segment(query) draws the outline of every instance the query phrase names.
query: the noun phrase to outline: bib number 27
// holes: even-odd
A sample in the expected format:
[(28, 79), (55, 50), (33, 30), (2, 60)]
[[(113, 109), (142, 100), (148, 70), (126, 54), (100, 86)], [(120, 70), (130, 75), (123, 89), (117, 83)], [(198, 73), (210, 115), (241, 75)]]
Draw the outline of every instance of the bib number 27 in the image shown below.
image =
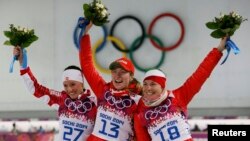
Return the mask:
[[(83, 133), (84, 130), (76, 128), (73, 128), (69, 126), (64, 126), (64, 131), (65, 129), (63, 136), (63, 140), (66, 141), (78, 141), (78, 140)], [(74, 136), (76, 133), (76, 137), (73, 138), (73, 134)]]

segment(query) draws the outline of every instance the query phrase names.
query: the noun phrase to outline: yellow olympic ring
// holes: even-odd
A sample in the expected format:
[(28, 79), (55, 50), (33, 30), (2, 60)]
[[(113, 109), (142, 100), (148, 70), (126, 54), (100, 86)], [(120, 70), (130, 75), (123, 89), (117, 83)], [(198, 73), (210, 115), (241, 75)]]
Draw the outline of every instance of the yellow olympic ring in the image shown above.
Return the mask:
[[(96, 55), (95, 56), (97, 49), (103, 41), (103, 38), (102, 38), (98, 40), (97, 41), (93, 46), (92, 51), (93, 56), (92, 54), (94, 65), (99, 71), (100, 69), (100, 72), (104, 73), (109, 74), (111, 73), (109, 69), (103, 67), (97, 62)], [(112, 36), (107, 36), (107, 38), (105, 38), (109, 41), (112, 41), (116, 43), (120, 48), (125, 49), (126, 49), (126, 48), (123, 42), (117, 38)], [(124, 52), (122, 52), (123, 57), (126, 57), (126, 53)]]

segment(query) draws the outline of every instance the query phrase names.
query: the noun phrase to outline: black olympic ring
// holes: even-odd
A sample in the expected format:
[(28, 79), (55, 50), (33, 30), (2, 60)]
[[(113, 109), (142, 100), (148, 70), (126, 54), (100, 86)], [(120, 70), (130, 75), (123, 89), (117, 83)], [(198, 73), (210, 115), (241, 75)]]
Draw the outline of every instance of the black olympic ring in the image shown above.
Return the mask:
[[(110, 34), (112, 36), (114, 36), (114, 30), (117, 24), (121, 21), (125, 19), (131, 19), (136, 21), (139, 25), (141, 29), (142, 35), (140, 36), (144, 37), (146, 33), (145, 32), (145, 28), (141, 21), (137, 18), (134, 16), (130, 15), (126, 15), (124, 16), (123, 16), (117, 19), (111, 27)], [(140, 38), (142, 39), (135, 45), (133, 46), (135, 46), (132, 50), (131, 48), (129, 49), (123, 49), (118, 46), (115, 42), (111, 41), (111, 42), (115, 48), (122, 52), (130, 52), (134, 51), (139, 48), (142, 44), (144, 40), (144, 38)]]
[[(112, 40), (113, 41), (111, 41), (114, 47), (119, 51), (125, 53), (130, 53), (130, 56), (132, 61), (137, 69), (141, 71), (145, 71), (149, 69), (150, 68), (143, 68), (136, 64), (136, 62), (132, 56), (132, 52), (138, 49), (142, 44), (145, 38), (148, 37), (150, 38), (150, 41), (154, 47), (161, 50), (162, 52), (171, 51), (176, 48), (179, 47), (184, 38), (185, 30), (184, 25), (181, 19), (177, 16), (171, 13), (162, 13), (154, 18), (150, 24), (146, 35), (144, 26), (140, 20), (134, 16), (130, 15), (126, 15), (121, 17), (117, 19), (111, 27), (110, 36), (106, 36), (105, 34), (102, 43), (106, 43), (106, 40), (108, 40), (108, 37), (113, 38), (121, 43), (120, 45), (116, 42)], [(172, 18), (177, 21), (180, 26), (181, 30), (181, 34), (179, 38), (175, 44), (170, 46), (164, 46), (161, 40), (157, 38), (153, 37), (152, 33), (153, 27), (158, 19), (162, 18), (163, 17), (168, 17)], [(141, 28), (141, 36), (136, 38), (136, 40), (132, 42), (133, 44), (127, 48), (121, 47), (121, 45), (125, 44), (119, 39), (114, 37), (114, 32), (116, 25), (124, 19), (130, 19), (134, 20), (138, 23)], [(110, 73), (109, 69), (105, 68), (100, 65), (98, 65), (97, 69), (104, 73)], [(162, 64), (164, 60), (164, 58), (163, 53), (160, 61), (156, 66), (151, 68), (159, 68)], [(104, 47), (102, 46), (105, 44), (99, 44), (96, 49), (100, 52)], [(97, 52), (95, 50), (93, 57), (96, 58), (96, 56)], [(97, 64), (97, 59), (95, 59), (95, 64)]]
[[(138, 65), (135, 60), (133, 56), (133, 52), (132, 51), (130, 52), (129, 53), (131, 60), (137, 69), (145, 72), (151, 69), (160, 67), (164, 61), (165, 56), (165, 52), (163, 50), (160, 61), (159, 62), (156, 66), (148, 68), (143, 68)], [(163, 46), (163, 44), (156, 36), (152, 35), (145, 35), (145, 37), (141, 37), (143, 36), (137, 38), (132, 44), (131, 48), (132, 50), (140, 39), (141, 41), (141, 38), (149, 38), (154, 40), (161, 46)]]
[(171, 104), (171, 103), (170, 99), (166, 99), (168, 100), (168, 103), (161, 106), (159, 106), (152, 109), (154, 110), (148, 110), (145, 114), (145, 119), (147, 120), (152, 119), (156, 119), (160, 113), (161, 115), (166, 113), (167, 112), (169, 107)]
[(69, 98), (68, 98), (66, 99), (65, 100), (65, 104), (68, 108), (70, 111), (76, 111), (77, 109), (77, 112), (82, 113), (86, 113), (86, 112), (91, 110), (92, 108), (92, 103), (88, 101), (85, 101), (83, 104), (82, 101), (78, 100), (77, 101), (73, 101)]
[(131, 99), (125, 99), (119, 98), (117, 101), (115, 98), (110, 92), (111, 91), (107, 91), (104, 95), (105, 100), (111, 105), (116, 107), (116, 108), (121, 110), (122, 109), (131, 107), (133, 102)]

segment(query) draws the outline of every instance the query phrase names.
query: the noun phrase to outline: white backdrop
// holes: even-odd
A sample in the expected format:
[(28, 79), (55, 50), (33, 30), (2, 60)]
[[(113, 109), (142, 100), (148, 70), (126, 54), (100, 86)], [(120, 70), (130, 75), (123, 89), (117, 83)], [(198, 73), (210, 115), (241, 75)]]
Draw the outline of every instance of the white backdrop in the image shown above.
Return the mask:
[[(78, 54), (73, 42), (73, 32), (79, 16), (83, 15), (82, 5), (90, 0), (20, 0), (0, 0), (0, 32), (8, 29), (10, 23), (35, 29), (35, 33), (39, 36), (39, 40), (33, 43), (28, 50), (28, 57), (29, 65), (37, 78), (42, 84), (51, 88), (58, 90), (62, 90), (61, 73), (65, 67), (72, 64), (79, 65)], [(173, 89), (181, 85), (192, 73), (212, 47), (216, 47), (220, 41), (209, 36), (212, 30), (206, 29), (205, 22), (212, 20), (215, 16), (219, 16), (220, 12), (227, 13), (233, 10), (237, 12), (246, 18), (250, 18), (249, 0), (240, 0), (236, 1), (232, 0), (174, 0), (159, 0), (155, 1), (149, 0), (117, 0), (113, 1), (109, 0), (103, 0), (109, 9), (110, 14), (110, 22), (107, 26), (109, 32), (111, 26), (117, 18), (128, 14), (133, 15), (141, 20), (146, 29), (148, 29), (150, 22), (158, 15), (165, 12), (169, 12), (179, 16), (183, 22), (185, 27), (185, 36), (183, 41), (179, 47), (171, 52), (167, 52), (163, 64), (160, 68), (165, 71), (168, 77), (167, 85), (169, 89)], [(250, 29), (250, 24), (248, 20), (242, 24), (240, 29), (235, 34), (232, 38), (237, 44), (241, 50), (240, 54), (234, 55), (232, 52), (227, 62), (223, 65), (218, 65), (199, 93), (190, 104), (190, 108), (218, 108), (230, 107), (235, 108), (250, 107), (249, 96), (250, 89), (248, 85), (250, 80), (250, 67), (247, 62), (250, 58), (250, 49), (248, 44)], [(8, 72), (9, 66), (12, 56), (12, 47), (1, 45), (0, 50), (0, 89), (1, 87), (0, 111), (53, 110), (28, 94), (19, 76), (19, 68), (16, 62), (13, 74)], [(164, 18), (159, 20), (154, 28), (154, 34), (164, 42), (164, 45), (173, 45), (180, 35), (180, 30), (175, 21)], [(153, 66), (159, 61), (161, 52), (153, 47), (147, 38), (142, 47), (134, 53), (135, 59), (141, 67)], [(141, 32), (138, 26), (134, 21), (124, 20), (118, 24), (114, 34), (120, 38), (128, 46)], [(105, 67), (116, 58), (122, 56), (109, 42), (102, 51), (97, 56), (98, 62)], [(93, 27), (90, 32), (93, 44), (103, 35), (101, 28), (97, 27)], [(143, 72), (137, 70), (135, 76), (141, 81)], [(6, 38), (3, 34), (0, 37), (0, 43), (5, 42)], [(106, 74), (102, 73), (103, 77), (109, 82), (110, 76)]]

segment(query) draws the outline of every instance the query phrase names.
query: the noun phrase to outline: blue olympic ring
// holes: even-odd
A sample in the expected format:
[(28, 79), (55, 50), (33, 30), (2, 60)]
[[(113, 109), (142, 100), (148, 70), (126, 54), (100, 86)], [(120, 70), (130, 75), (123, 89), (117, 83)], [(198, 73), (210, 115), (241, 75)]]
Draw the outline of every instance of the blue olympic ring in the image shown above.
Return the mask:
[[(142, 44), (144, 40), (146, 33), (145, 35), (145, 30), (143, 25), (139, 19), (133, 16), (129, 15), (125, 15), (117, 19), (113, 25), (112, 26), (112, 32), (108, 36), (107, 29), (103, 26), (102, 26), (104, 33), (104, 37), (101, 44), (96, 48), (96, 52), (93, 53), (95, 53), (93, 56), (94, 58), (96, 53), (103, 49), (106, 44), (107, 38), (109, 36), (114, 36), (114, 28), (117, 24), (117, 23), (122, 21), (120, 20), (128, 19), (126, 18), (134, 20), (138, 23), (141, 28), (143, 37), (134, 44), (132, 48), (132, 43), (129, 48), (125, 48), (125, 49), (119, 46), (119, 45), (112, 41), (113, 47), (115, 47), (118, 51), (128, 53), (130, 53), (134, 51), (139, 48)], [(174, 19), (175, 20), (176, 20), (180, 27), (181, 31), (181, 35), (178, 40), (177, 43), (172, 46), (168, 47), (167, 47), (163, 45), (156, 44), (154, 40), (152, 39), (150, 39), (152, 45), (163, 52), (169, 51), (175, 49), (180, 45), (183, 40), (185, 32), (184, 24), (180, 18), (174, 14), (170, 13), (163, 13), (154, 18), (153, 21), (152, 21), (148, 30), (149, 33), (146, 34), (149, 36), (154, 36), (152, 35), (151, 35), (152, 29), (158, 19), (164, 17), (169, 17)], [(79, 49), (79, 39), (81, 38), (82, 34), (79, 35), (78, 40), (77, 37), (77, 26), (74, 32), (74, 41), (78, 49)], [(162, 65), (164, 57), (162, 57), (160, 61), (156, 66), (158, 68)], [(139, 69), (138, 65), (135, 65), (135, 67), (139, 70), (143, 71), (148, 70), (140, 67)], [(132, 61), (134, 65), (136, 62), (133, 57), (131, 60)], [(81, 23), (82, 18), (78, 20), (78, 24)], [(104, 70), (108, 70), (104, 68), (102, 69), (99, 68), (100, 71)], [(103, 71), (104, 73), (107, 71)], [(82, 30), (81, 34), (83, 32)]]
[[(73, 40), (75, 45), (78, 50), (79, 50), (80, 46), (80, 40), (83, 35), (84, 32), (86, 27), (89, 23), (90, 22), (86, 19), (82, 17), (79, 17), (77, 24), (74, 30), (73, 36)], [(105, 45), (107, 40), (106, 39), (108, 35), (108, 32), (106, 26), (101, 26), (103, 31), (105, 41), (104, 39), (103, 41), (97, 49), (96, 52), (99, 52)], [(80, 32), (79, 34), (79, 30), (80, 28)]]

